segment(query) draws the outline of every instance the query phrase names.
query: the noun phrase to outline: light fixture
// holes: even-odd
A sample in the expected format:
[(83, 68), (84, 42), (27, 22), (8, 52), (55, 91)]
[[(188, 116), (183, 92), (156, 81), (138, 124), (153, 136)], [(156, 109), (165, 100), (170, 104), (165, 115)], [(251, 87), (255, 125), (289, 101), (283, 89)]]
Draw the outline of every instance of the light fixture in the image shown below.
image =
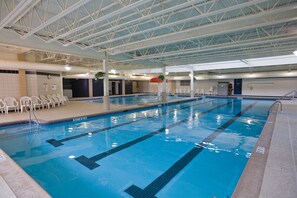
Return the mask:
[(165, 72), (166, 75), (170, 74), (168, 73), (170, 72)]
[(68, 71), (72, 70), (71, 69), (71, 66), (68, 64), (65, 65), (65, 70)]
[(293, 53), (297, 56), (297, 48), (296, 48)]
[(114, 74), (116, 73), (116, 70), (115, 69), (111, 69), (110, 72)]

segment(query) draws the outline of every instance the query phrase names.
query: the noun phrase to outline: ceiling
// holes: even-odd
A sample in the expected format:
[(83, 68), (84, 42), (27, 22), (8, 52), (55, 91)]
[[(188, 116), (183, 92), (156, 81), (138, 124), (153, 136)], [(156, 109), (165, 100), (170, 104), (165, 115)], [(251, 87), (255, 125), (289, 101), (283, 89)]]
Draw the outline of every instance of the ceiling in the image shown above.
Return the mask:
[[(287, 55), (292, 53), (297, 47), (297, 0), (161, 0), (0, 0), (0, 44), (5, 45), (11, 45), (28, 49), (21, 52), (34, 55), (37, 62), (61, 64), (68, 63), (88, 67), (102, 67), (102, 58), (107, 58), (114, 69), (121, 70), (128, 70), (154, 68), (164, 66), (170, 66), (205, 63)], [(223, 66), (220, 71), (224, 72)]]

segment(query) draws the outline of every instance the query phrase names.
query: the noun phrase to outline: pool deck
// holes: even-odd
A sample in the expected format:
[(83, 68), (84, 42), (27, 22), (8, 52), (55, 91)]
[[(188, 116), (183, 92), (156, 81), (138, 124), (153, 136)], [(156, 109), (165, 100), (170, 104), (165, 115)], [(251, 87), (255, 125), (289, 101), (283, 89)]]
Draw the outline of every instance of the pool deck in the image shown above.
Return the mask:
[(255, 147), (251, 157), (247, 164), (234, 192), (232, 197), (241, 198), (241, 197), (258, 198), (258, 197), (265, 198), (297, 198), (297, 139), (297, 100), (281, 100), (283, 111), (280, 110), (280, 105), (278, 105), (277, 109), (273, 109), (271, 113), (260, 137)]
[[(36, 117), (41, 124), (47, 124), (64, 121), (76, 119), (84, 119), (87, 117), (97, 116), (107, 114), (121, 112), (128, 110), (132, 110), (141, 108), (145, 107), (149, 107), (157, 105), (162, 104), (161, 102), (147, 103), (142, 104), (125, 106), (123, 105), (110, 105), (110, 110), (105, 110), (103, 103), (93, 103), (85, 101), (71, 101), (67, 104), (55, 108), (33, 111)], [(9, 114), (0, 114), (0, 126), (19, 123), (23, 122), (29, 122), (29, 113), (27, 112), (19, 113), (21, 112), (9, 112)], [(193, 100), (190, 98), (182, 98), (180, 99), (176, 99), (168, 101), (167, 104), (176, 102), (180, 102), (189, 100)]]
[[(256, 146), (234, 193), (232, 197), (247, 197), (251, 198), (255, 197), (273, 198), (280, 197), (284, 198), (297, 197), (297, 139), (297, 100), (286, 100), (282, 101), (283, 111), (273, 109)], [(50, 197), (43, 189), (0, 149), (0, 155), (4, 156), (5, 160), (0, 160), (0, 189), (1, 195), (8, 198), (13, 197)], [(37, 118), (43, 123), (52, 123), (61, 120), (78, 119), (86, 117), (109, 113), (119, 112), (136, 109), (143, 107), (158, 105), (158, 103), (145, 104), (129, 106), (111, 105), (111, 110), (107, 111), (103, 109), (103, 104), (97, 103), (92, 103), (76, 101), (72, 101), (64, 106), (57, 107), (53, 109), (37, 110), (35, 113)], [(0, 124), (10, 124), (20, 122), (28, 121), (28, 113), (10, 113), (7, 115), (0, 115)], [(170, 101), (172, 102), (190, 100), (186, 98), (185, 99)], [(257, 151), (257, 147), (265, 147), (264, 151), (260, 149)]]

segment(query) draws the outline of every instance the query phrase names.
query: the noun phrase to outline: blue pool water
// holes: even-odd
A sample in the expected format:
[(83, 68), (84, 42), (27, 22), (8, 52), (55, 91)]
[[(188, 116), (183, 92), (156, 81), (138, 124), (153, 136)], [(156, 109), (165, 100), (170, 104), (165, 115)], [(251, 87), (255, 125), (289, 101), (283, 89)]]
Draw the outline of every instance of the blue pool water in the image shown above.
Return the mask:
[[(161, 98), (155, 95), (137, 95), (133, 96), (115, 97), (110, 97), (110, 102), (111, 104), (120, 105), (134, 105), (146, 103), (160, 102), (160, 100)], [(99, 99), (88, 99), (83, 101), (86, 101), (96, 103), (103, 103), (103, 99), (101, 98), (97, 98)], [(168, 95), (167, 98), (168, 101), (181, 98), (182, 97)]]
[(135, 111), (96, 117), (80, 121), (60, 123), (42, 126), (38, 131), (35, 126), (31, 127), (27, 124), (17, 125), (0, 128), (0, 147), (6, 152), (53, 197), (143, 197), (143, 195), (161, 197), (230, 197), (249, 158), (256, 142), (266, 121), (269, 108), (274, 101), (258, 100), (214, 99), (206, 98), (205, 99)]

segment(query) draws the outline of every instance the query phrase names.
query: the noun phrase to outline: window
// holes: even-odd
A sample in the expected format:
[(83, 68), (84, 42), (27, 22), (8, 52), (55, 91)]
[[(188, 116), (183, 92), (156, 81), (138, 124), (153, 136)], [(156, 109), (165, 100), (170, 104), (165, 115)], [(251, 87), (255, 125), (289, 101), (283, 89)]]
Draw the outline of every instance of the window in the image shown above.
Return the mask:
[(180, 82), (180, 86), (190, 86), (190, 80), (181, 80)]

